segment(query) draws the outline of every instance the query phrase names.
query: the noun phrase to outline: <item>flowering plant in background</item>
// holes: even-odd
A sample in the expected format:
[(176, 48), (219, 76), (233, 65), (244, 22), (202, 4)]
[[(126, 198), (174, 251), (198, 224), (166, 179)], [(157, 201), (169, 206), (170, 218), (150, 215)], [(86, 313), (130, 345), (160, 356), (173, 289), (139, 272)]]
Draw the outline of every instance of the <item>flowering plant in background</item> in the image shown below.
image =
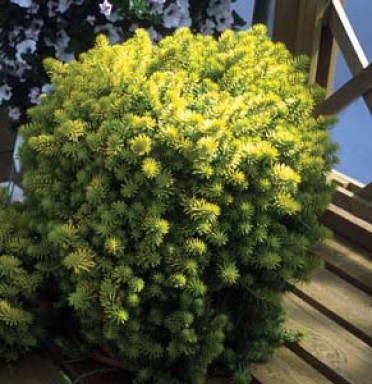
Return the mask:
[(39, 104), (39, 96), (52, 90), (42, 64), (45, 57), (54, 57), (64, 62), (68, 62), (76, 58), (81, 53), (92, 47), (96, 35), (104, 33), (112, 43), (122, 42), (132, 36), (134, 31), (139, 27), (147, 29), (154, 41), (173, 32), (178, 27), (190, 27), (193, 31), (205, 34), (218, 34), (228, 28), (236, 29), (245, 23), (233, 9), (232, 4), (235, 0), (81, 0), (50, 0), (46, 1), (34, 0), (5, 0), (0, 15), (0, 105), (7, 105), (10, 119), (18, 124), (26, 118), (24, 112), (29, 106)]

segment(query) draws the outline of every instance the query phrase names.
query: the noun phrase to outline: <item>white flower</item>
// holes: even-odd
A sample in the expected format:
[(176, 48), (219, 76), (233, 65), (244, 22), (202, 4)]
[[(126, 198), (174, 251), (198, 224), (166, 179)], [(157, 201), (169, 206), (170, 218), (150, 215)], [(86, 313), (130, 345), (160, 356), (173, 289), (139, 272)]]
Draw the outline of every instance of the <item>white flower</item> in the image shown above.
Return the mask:
[(59, 12), (61, 13), (65, 13), (69, 8), (72, 2), (71, 0), (59, 0), (58, 11)]
[(27, 8), (31, 7), (32, 3), (32, 0), (9, 0), (13, 3), (16, 4), (21, 7), (26, 8)]
[(111, 12), (109, 16), (106, 16), (107, 20), (108, 20), (113, 23), (123, 20), (125, 18), (120, 14), (119, 10), (115, 10), (114, 12)]
[(210, 17), (217, 17), (227, 11), (231, 12), (231, 0), (211, 0), (208, 7), (207, 11), (207, 15)]
[(134, 23), (129, 27), (129, 31), (131, 32), (135, 32), (139, 27), (139, 25), (135, 23)]
[(188, 0), (177, 0), (177, 2), (171, 4), (164, 10), (163, 17), (163, 24), (166, 28), (191, 27), (191, 19), (189, 13), (189, 5)]
[(157, 32), (151, 25), (151, 27), (147, 29), (148, 33), (149, 33), (152, 40), (152, 41), (156, 42), (160, 40), (161, 40), (162, 36), (159, 32)]
[(9, 101), (12, 95), (12, 88), (6, 84), (5, 84), (1, 86), (0, 87), (0, 105), (4, 99), (4, 101)]
[(177, 27), (178, 26), (182, 16), (179, 7), (175, 4), (171, 3), (164, 11), (163, 16), (163, 25), (167, 28)]
[(72, 0), (58, 0), (60, 1), (54, 0), (49, 0), (47, 4), (48, 10), (48, 16), (50, 17), (54, 17), (58, 13), (62, 14), (66, 12), (72, 4)]
[(75, 59), (75, 54), (72, 52), (67, 52), (62, 48), (58, 48), (57, 46), (55, 56), (60, 60), (66, 63), (67, 63)]
[(27, 39), (17, 44), (16, 49), (17, 50), (16, 54), (16, 58), (18, 62), (22, 63), (26, 63), (22, 56), (25, 53), (34, 53), (36, 50), (36, 43), (35, 41), (30, 39)]
[(26, 38), (32, 40), (37, 41), (43, 25), (44, 25), (44, 21), (40, 19), (34, 19), (31, 24), (31, 26), (27, 29), (25, 30), (25, 34)]
[(28, 71), (29, 71), (33, 68), (28, 64), (19, 63), (16, 67), (14, 71), (13, 70), (13, 75), (19, 78), (19, 80), (21, 83), (26, 82), (26, 78), (23, 77), (25, 72)]
[(35, 2), (33, 2), (31, 8), (30, 6), (27, 10), (27, 13), (31, 14), (35, 14), (39, 11), (40, 5)]
[(96, 18), (94, 15), (89, 15), (86, 17), (86, 21), (92, 26), (95, 24)]
[(177, 0), (177, 4), (183, 13), (184, 12), (188, 12), (189, 7), (189, 3), (188, 0)]
[(112, 4), (107, 1), (109, 0), (104, 0), (102, 1), (104, 2), (99, 4), (100, 12), (101, 13), (107, 17), (110, 16), (112, 9)]
[(232, 4), (231, 0), (211, 0), (207, 9), (207, 14), (210, 20), (206, 20), (205, 24), (202, 28), (204, 34), (210, 34), (216, 31), (220, 32), (226, 29), (231, 27), (233, 25), (234, 21), (232, 13)]
[(12, 47), (16, 47), (15, 46), (18, 40), (19, 41), (18, 37), (23, 30), (23, 28), (18, 26), (17, 26), (13, 28), (8, 34), (9, 45)]
[(54, 46), (56, 52), (55, 56), (60, 60), (66, 62), (68, 62), (75, 59), (74, 53), (66, 52), (66, 50), (68, 47), (69, 43), (71, 39), (70, 37), (64, 29), (62, 29), (57, 32), (57, 40), (56, 44), (52, 43), (49, 39), (45, 39), (45, 43), (50, 46)]
[(59, 7), (58, 1), (54, 0), (49, 0), (47, 4), (48, 10), (48, 16), (50, 17), (54, 17), (58, 11)]
[(207, 10), (207, 15), (211, 17), (216, 15), (225, 9), (225, 5), (224, 0), (210, 0)]
[(159, 15), (163, 13), (164, 9), (164, 5), (160, 3), (152, 3), (151, 9), (151, 13), (156, 14), (154, 15)]
[(7, 68), (9, 75), (13, 76), (18, 78), (20, 82), (25, 82), (25, 78), (23, 78), (24, 72), (31, 69), (30, 65), (26, 63), (22, 63), (16, 60), (11, 60), (6, 58), (3, 61)]
[(32, 87), (28, 95), (29, 98), (31, 103), (34, 104), (40, 104), (40, 88), (38, 87)]
[(57, 33), (56, 35), (57, 39), (57, 46), (62, 47), (67, 47), (70, 41), (70, 37), (64, 29), (60, 29)]
[(43, 85), (41, 89), (41, 92), (47, 94), (52, 93), (54, 91), (54, 87), (53, 84), (47, 83)]
[(203, 35), (211, 35), (215, 32), (216, 28), (216, 24), (210, 19), (206, 19), (204, 24), (201, 27), (201, 31)]
[(234, 21), (231, 11), (230, 10), (226, 10), (220, 14), (216, 16), (216, 22), (217, 26), (216, 27), (217, 31), (221, 32), (228, 28), (230, 28)]
[(118, 43), (122, 41), (122, 38), (120, 32), (121, 32), (120, 28), (118, 28), (114, 27), (112, 23), (108, 23), (103, 25), (97, 26), (94, 28), (94, 32), (97, 33), (103, 32), (107, 34), (110, 42), (112, 44)]
[(8, 115), (10, 119), (14, 121), (18, 121), (20, 119), (21, 113), (19, 108), (17, 107), (15, 107), (9, 106), (8, 111)]

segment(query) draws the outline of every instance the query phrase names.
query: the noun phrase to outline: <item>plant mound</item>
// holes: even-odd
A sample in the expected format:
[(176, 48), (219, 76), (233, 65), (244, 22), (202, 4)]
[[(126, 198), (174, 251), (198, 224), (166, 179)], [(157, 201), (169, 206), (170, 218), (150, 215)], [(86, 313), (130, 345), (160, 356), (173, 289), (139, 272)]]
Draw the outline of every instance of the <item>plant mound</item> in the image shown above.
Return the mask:
[(6, 189), (0, 189), (0, 357), (8, 362), (16, 360), (22, 354), (28, 351), (36, 345), (40, 334), (33, 312), (35, 305), (33, 301), (35, 292), (42, 282), (42, 274), (33, 268), (34, 263), (30, 260), (27, 252), (30, 246), (30, 238), (24, 216), (21, 205), (8, 206)]
[(135, 371), (137, 383), (204, 383), (207, 372), (230, 374), (239, 383), (249, 382), (247, 363), (268, 357), (284, 337), (282, 299), (288, 279), (305, 280), (318, 262), (306, 253), (309, 246), (326, 236), (317, 219), (329, 201), (331, 189), (325, 176), (334, 163), (333, 147), (329, 142), (326, 119), (311, 117), (319, 89), (306, 87), (305, 58), (293, 59), (283, 45), (270, 42), (263, 26), (257, 26), (248, 32), (224, 32), (218, 40), (181, 29), (155, 46), (146, 32), (142, 30), (124, 44), (110, 47), (104, 37), (98, 37), (95, 48), (66, 65), (49, 58), (45, 64), (55, 91), (42, 99), (41, 105), (29, 111), (32, 122), (22, 128), (26, 141), (22, 153), (29, 230), (43, 240), (43, 253), (39, 257), (55, 264), (54, 276), (78, 320), (80, 336), (84, 342), (130, 364)]

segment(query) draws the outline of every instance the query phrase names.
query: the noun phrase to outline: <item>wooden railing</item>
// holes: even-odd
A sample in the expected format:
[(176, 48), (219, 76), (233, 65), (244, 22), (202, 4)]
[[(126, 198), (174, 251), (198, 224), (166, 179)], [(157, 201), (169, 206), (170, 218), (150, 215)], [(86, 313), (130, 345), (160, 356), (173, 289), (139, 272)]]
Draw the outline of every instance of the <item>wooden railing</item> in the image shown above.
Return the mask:
[[(336, 114), (348, 106), (359, 97), (363, 97), (370, 112), (372, 113), (372, 69), (345, 12), (343, 5), (344, 0), (277, 0), (273, 39), (285, 42), (291, 51), (295, 54), (306, 54), (311, 58), (310, 69), (310, 82), (317, 82), (328, 90), (328, 98), (316, 108), (315, 114)], [(351, 72), (354, 77), (332, 95), (332, 91), (335, 69), (335, 64), (338, 48), (340, 49)]]
[[(328, 98), (315, 108), (314, 116), (333, 114), (337, 114), (360, 97), (362, 97), (372, 115), (372, 66), (369, 62), (348, 19), (343, 6), (345, 0), (276, 0), (276, 6), (273, 39), (284, 42), (295, 55), (305, 54), (310, 57), (309, 81), (318, 83), (327, 89)], [(332, 94), (338, 48), (343, 55), (353, 78)], [(356, 196), (372, 201), (372, 182), (357, 191)]]
[[(331, 114), (338, 113), (358, 98), (362, 96), (371, 114), (372, 114), (372, 66), (369, 62), (358, 40), (345, 12), (340, 0), (331, 0), (328, 9), (328, 13), (327, 24), (335, 39), (341, 51), (350, 70), (354, 77), (316, 108), (315, 115), (326, 114)], [(320, 51), (319, 60), (322, 60), (322, 51)]]
[[(329, 29), (338, 45), (353, 76), (353, 78), (332, 94), (314, 110), (315, 116), (339, 113), (358, 98), (363, 97), (365, 104), (372, 115), (372, 64), (370, 64), (361, 46), (345, 12), (342, 2), (339, 0), (330, 0), (327, 9), (328, 14), (325, 17), (325, 26)], [(372, 202), (372, 182), (363, 187), (355, 198), (363, 198)], [(322, 45), (320, 44), (318, 63), (320, 66), (323, 59)]]

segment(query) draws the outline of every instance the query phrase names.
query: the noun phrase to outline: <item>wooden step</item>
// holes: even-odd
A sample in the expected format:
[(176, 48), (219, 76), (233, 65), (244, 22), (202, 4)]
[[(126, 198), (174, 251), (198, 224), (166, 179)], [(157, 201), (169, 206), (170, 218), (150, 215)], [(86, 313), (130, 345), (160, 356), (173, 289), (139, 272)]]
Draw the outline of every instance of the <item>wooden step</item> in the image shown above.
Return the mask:
[(315, 308), (332, 319), (372, 347), (372, 297), (326, 269), (323, 269), (316, 272), (313, 276), (310, 283), (306, 284), (298, 284), (293, 287), (293, 292)]
[(293, 294), (288, 294), (285, 299), (285, 304), (289, 314), (289, 318), (287, 324), (290, 329), (303, 329), (306, 333), (305, 338), (299, 343), (290, 345), (291, 350), (293, 351), (333, 382), (339, 384), (370, 384), (372, 376), (372, 348), (339, 325)]
[(372, 202), (372, 183), (368, 183), (358, 194), (358, 196), (366, 200), (367, 201)]
[(281, 348), (274, 357), (273, 359), (266, 363), (254, 364), (252, 367), (252, 374), (261, 384), (332, 384), (332, 382), (303, 360), (287, 348)]
[[(337, 187), (332, 199), (333, 204), (343, 209), (359, 218), (364, 220), (372, 224), (372, 202), (363, 197), (356, 194), (349, 190), (342, 187)], [(359, 192), (365, 194), (369, 191), (366, 189)]]
[(371, 251), (372, 251), (372, 224), (368, 222), (333, 204), (329, 204), (322, 218), (322, 222), (333, 231), (346, 238)]
[(353, 193), (358, 194), (364, 189), (365, 185), (365, 184), (344, 174), (333, 169), (329, 174), (329, 178), (339, 186), (348, 190)]
[(324, 243), (312, 248), (311, 252), (324, 259), (326, 263), (326, 268), (346, 280), (353, 285), (357, 287), (372, 296), (372, 253), (349, 241), (339, 236), (335, 236), (334, 239), (329, 240)]

